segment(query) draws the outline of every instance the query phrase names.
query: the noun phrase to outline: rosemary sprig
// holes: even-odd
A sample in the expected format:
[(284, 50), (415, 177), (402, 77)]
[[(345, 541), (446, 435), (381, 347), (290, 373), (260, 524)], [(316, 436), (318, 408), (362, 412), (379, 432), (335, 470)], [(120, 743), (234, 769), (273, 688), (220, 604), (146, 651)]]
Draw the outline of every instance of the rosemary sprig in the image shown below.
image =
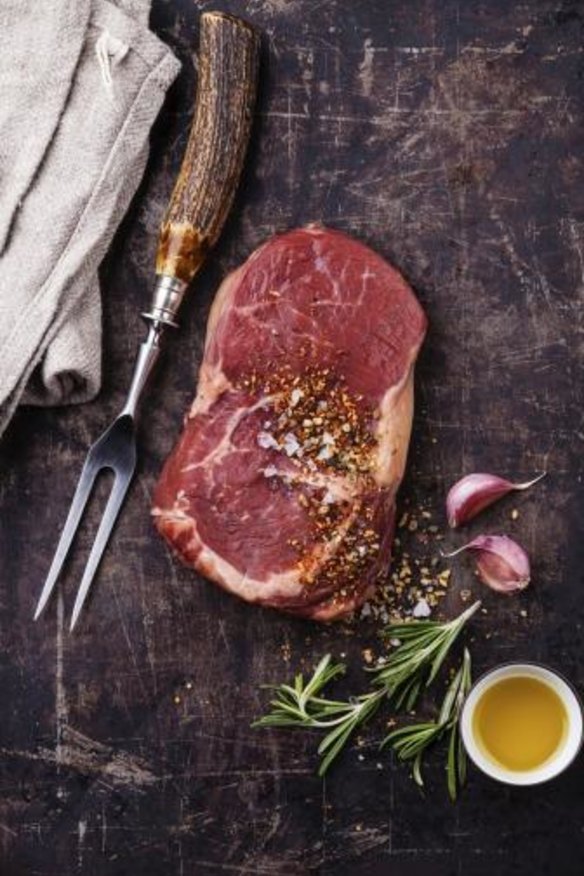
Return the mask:
[(421, 788), (424, 784), (421, 769), (424, 754), (428, 748), (448, 733), (449, 739), (446, 770), (449, 796), (455, 801), (459, 790), (464, 784), (466, 777), (466, 755), (459, 733), (459, 718), (464, 700), (471, 686), (471, 661), (469, 652), (465, 648), (461, 665), (447, 689), (437, 720), (432, 722), (418, 723), (394, 730), (382, 741), (382, 747), (388, 745), (392, 747), (400, 761), (411, 761), (412, 777)]
[(376, 675), (374, 683), (383, 686), (395, 707), (410, 710), (415, 704), (423, 686), (428, 687), (434, 680), (453, 644), (468, 621), (480, 607), (480, 601), (476, 601), (473, 605), (452, 621), (444, 623), (430, 620), (392, 624), (386, 628), (384, 635), (389, 638), (399, 640), (400, 644), (383, 665), (372, 670)]
[(270, 701), (273, 710), (253, 723), (252, 727), (269, 726), (298, 726), (327, 731), (318, 748), (318, 752), (322, 757), (318, 772), (322, 776), (356, 729), (374, 714), (386, 692), (381, 688), (345, 701), (332, 700), (318, 695), (327, 683), (345, 672), (345, 666), (341, 663), (331, 663), (331, 655), (327, 654), (322, 659), (305, 685), (302, 673), (296, 675), (293, 686), (285, 684), (270, 686), (276, 693), (275, 698)]
[[(417, 621), (390, 625), (386, 630), (386, 636), (399, 639), (400, 644), (388, 657), (384, 664), (374, 669), (373, 689), (366, 693), (344, 700), (334, 700), (321, 695), (327, 684), (345, 672), (345, 664), (333, 663), (329, 654), (323, 657), (306, 683), (302, 674), (297, 674), (292, 685), (284, 684), (268, 686), (276, 693), (270, 703), (271, 711), (254, 722), (252, 726), (300, 727), (317, 730), (325, 733), (318, 749), (321, 760), (318, 772), (323, 775), (357, 729), (374, 715), (383, 699), (390, 699), (396, 707), (412, 708), (423, 686), (429, 685), (435, 677), (462, 628), (481, 604), (477, 602), (451, 622)], [(420, 766), (414, 759), (414, 768), (419, 776)]]

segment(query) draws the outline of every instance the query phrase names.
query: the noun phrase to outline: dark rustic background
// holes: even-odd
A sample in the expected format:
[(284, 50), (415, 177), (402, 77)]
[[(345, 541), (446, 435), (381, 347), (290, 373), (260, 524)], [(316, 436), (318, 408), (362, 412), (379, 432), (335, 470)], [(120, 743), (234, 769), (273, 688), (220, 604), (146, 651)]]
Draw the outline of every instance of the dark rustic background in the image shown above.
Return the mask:
[[(396, 263), (413, 283), (429, 315), (431, 328), (417, 374), (418, 401), (409, 472), (400, 500), (433, 508), (440, 523), (445, 489), (462, 471), (489, 470), (524, 478), (546, 469), (550, 475), (532, 492), (489, 511), (471, 531), (503, 529), (521, 539), (534, 557), (534, 586), (518, 599), (483, 594), (487, 610), (473, 626), (476, 671), (516, 657), (549, 661), (584, 689), (582, 646), (584, 547), (582, 537), (584, 190), (582, 108), (584, 3), (553, 0), (322, 0), (255, 0), (211, 3), (155, 0), (151, 24), (185, 64), (156, 127), (144, 183), (102, 269), (105, 313), (104, 387), (97, 401), (78, 409), (20, 411), (0, 446), (0, 876), (243, 874), (389, 876), (583, 873), (584, 833), (582, 761), (551, 785), (529, 790), (499, 787), (474, 771), (458, 805), (447, 802), (440, 754), (430, 759), (427, 798), (421, 798), (404, 769), (376, 751), (383, 723), (370, 727), (361, 748), (351, 748), (324, 782), (315, 777), (315, 740), (304, 735), (250, 730), (266, 699), (258, 684), (282, 679), (329, 649), (350, 659), (350, 690), (362, 685), (361, 650), (376, 643), (376, 625), (320, 627), (241, 604), (177, 565), (153, 531), (148, 512), (153, 485), (193, 393), (208, 309), (220, 278), (274, 231), (317, 220), (353, 233)], [(142, 464), (78, 633), (69, 636), (65, 624), (101, 507), (95, 502), (65, 576), (62, 593), (37, 625), (30, 620), (87, 447), (121, 406), (142, 328), (138, 315), (150, 295), (157, 230), (184, 148), (196, 84), (192, 62), (200, 10), (226, 8), (255, 22), (266, 34), (262, 87), (247, 173), (225, 234), (199, 281), (149, 395), (142, 423)], [(461, 609), (460, 589), (479, 590), (463, 560), (457, 564), (446, 614)], [(421, 556), (427, 549), (412, 536), (407, 545)]]

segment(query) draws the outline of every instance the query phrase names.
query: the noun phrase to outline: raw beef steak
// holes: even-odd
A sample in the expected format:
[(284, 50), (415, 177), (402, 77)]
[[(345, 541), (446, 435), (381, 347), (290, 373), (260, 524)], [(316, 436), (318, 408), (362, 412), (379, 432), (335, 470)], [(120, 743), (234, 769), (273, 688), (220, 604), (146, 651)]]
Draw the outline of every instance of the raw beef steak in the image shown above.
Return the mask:
[(395, 496), (404, 472), (413, 412), (413, 366), (426, 329), (426, 318), (410, 287), (398, 272), (370, 249), (339, 232), (310, 226), (270, 239), (222, 283), (210, 314), (197, 394), (186, 420), (182, 436), (165, 465), (156, 490), (153, 512), (156, 526), (182, 560), (219, 585), (246, 600), (323, 621), (342, 617), (362, 604), (388, 570), (394, 528)]

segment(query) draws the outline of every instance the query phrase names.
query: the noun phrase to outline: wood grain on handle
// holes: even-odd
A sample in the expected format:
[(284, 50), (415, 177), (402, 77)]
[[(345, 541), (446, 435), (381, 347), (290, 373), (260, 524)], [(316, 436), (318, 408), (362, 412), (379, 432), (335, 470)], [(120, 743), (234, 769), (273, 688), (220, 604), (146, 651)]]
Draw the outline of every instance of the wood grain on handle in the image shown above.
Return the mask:
[(156, 273), (173, 277), (188, 283), (200, 268), (208, 251), (218, 238), (228, 214), (239, 181), (249, 137), (256, 94), (260, 42), (259, 35), (244, 21), (222, 13), (210, 12), (201, 15), (198, 67), (198, 88), (193, 123), (181, 169), (161, 228), (156, 261)]

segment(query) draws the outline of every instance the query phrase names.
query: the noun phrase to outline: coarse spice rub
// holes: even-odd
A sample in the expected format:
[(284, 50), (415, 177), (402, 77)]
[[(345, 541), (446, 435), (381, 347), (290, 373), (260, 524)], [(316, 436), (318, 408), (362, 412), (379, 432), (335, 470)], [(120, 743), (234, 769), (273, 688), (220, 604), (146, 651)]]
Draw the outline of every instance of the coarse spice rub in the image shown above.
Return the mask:
[[(292, 537), (286, 542), (298, 553), (297, 565), (302, 585), (332, 587), (339, 581), (343, 583), (337, 594), (342, 600), (353, 594), (363, 572), (380, 550), (380, 536), (375, 527), (375, 502), (366, 496), (376, 497), (376, 485), (371, 473), (374, 468), (376, 443), (373, 435), (377, 413), (359, 396), (353, 396), (347, 387), (345, 380), (331, 369), (310, 369), (299, 375), (287, 367), (265, 379), (261, 388), (264, 398), (271, 401), (257, 438), (259, 447), (283, 454), (296, 471), (290, 473), (288, 466), (280, 470), (276, 454), (274, 464), (264, 468), (264, 474), (275, 485), (279, 478), (298, 488), (294, 495), (312, 524), (304, 537)], [(260, 389), (257, 376), (252, 374), (242, 379), (242, 386), (252, 392)], [(365, 497), (351, 505), (348, 499), (356, 493)], [(326, 486), (320, 486), (319, 474), (326, 475)], [(315, 553), (315, 543), (323, 548)]]

